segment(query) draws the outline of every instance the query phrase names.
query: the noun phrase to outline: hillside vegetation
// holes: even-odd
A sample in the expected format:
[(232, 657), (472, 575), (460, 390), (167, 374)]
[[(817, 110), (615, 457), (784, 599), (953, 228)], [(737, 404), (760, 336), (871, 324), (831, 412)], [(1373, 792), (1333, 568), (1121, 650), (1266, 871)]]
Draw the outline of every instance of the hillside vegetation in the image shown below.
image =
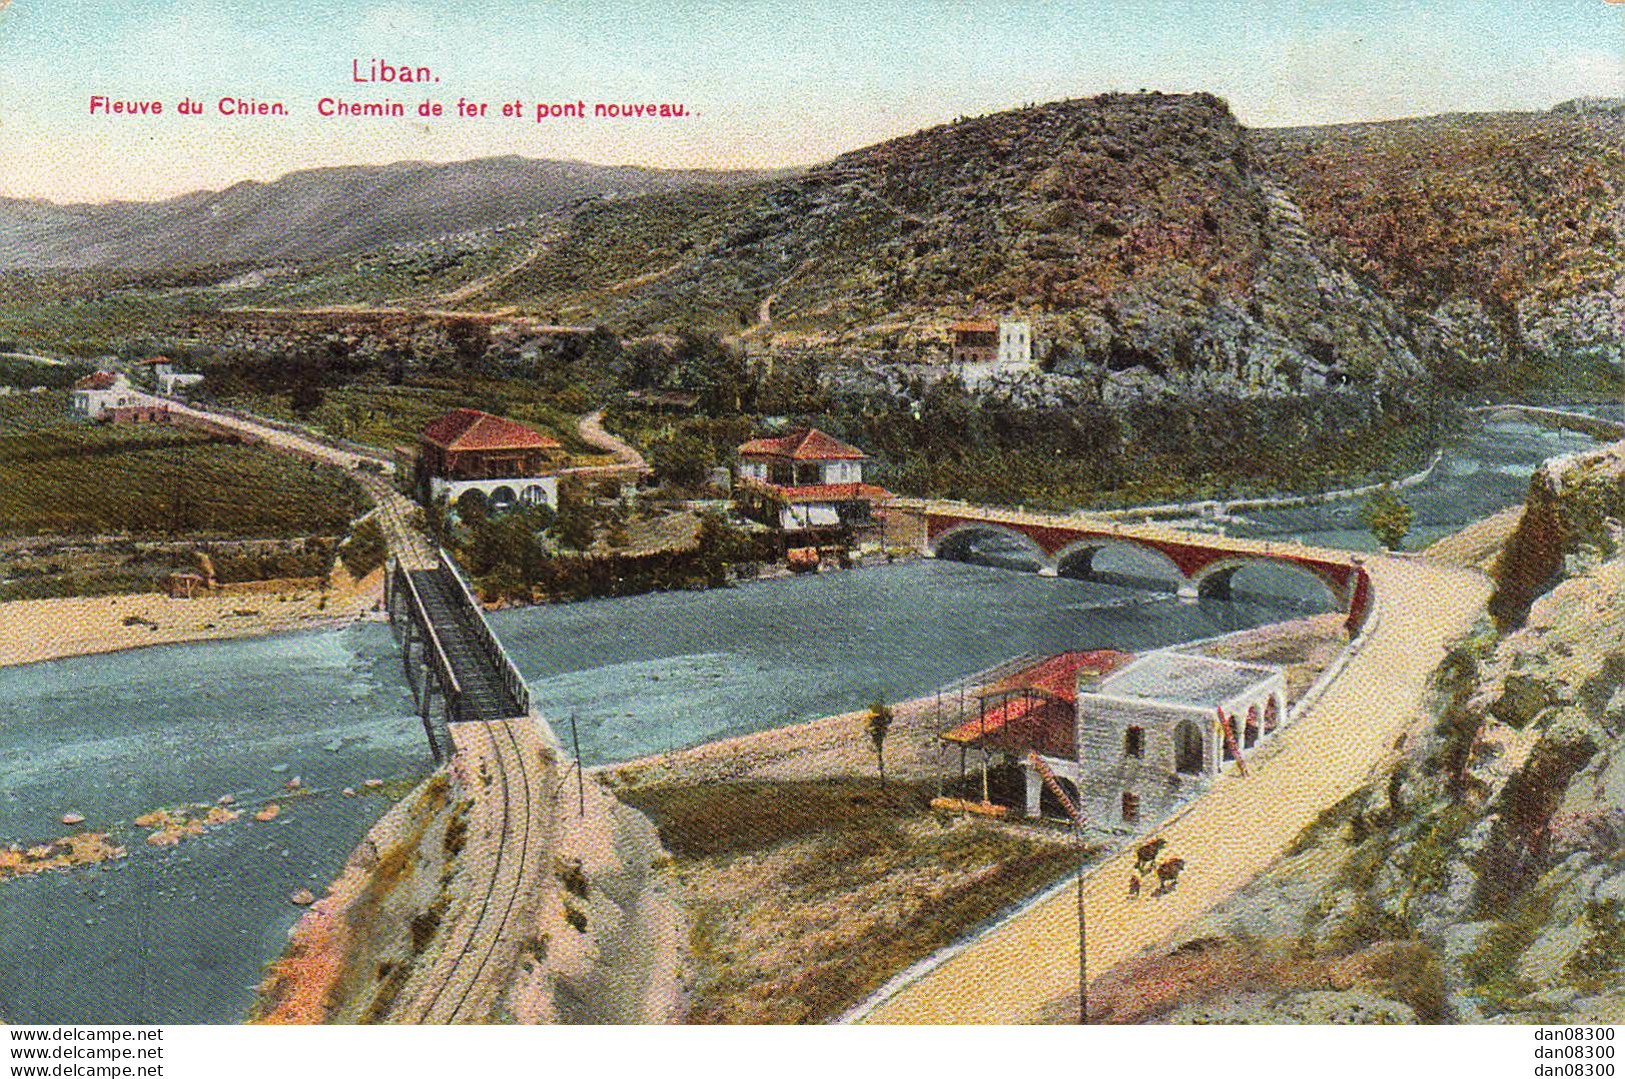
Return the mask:
[(699, 323), (735, 333), (759, 321), (764, 303), (775, 342), (784, 348), (817, 341), (875, 358), (920, 359), (942, 345), (946, 321), (956, 313), (1018, 311), (1036, 319), (1053, 368), (1128, 373), (1176, 387), (1250, 392), (1338, 385), (1350, 379), (1405, 379), (1424, 371), (1392, 306), (1338, 265), (1300, 226), (1296, 209), (1254, 161), (1249, 139), (1223, 102), (1209, 95), (1106, 95), (960, 121), (850, 153), (789, 180), (724, 191), (712, 189), (585, 207), (560, 240), (488, 298), (631, 329)]
[(1252, 133), (1253, 145), (1303, 211), (1306, 228), (1329, 241), (1359, 272), (1417, 315), (1420, 334), (1447, 376), (1470, 384), (1491, 374), (1473, 367), (1495, 360), (1510, 365), (1498, 375), (1503, 386), (1579, 389), (1574, 380), (1601, 361), (1620, 359), (1619, 327), (1625, 315), (1625, 112), (1558, 109), (1546, 113), (1455, 115), (1405, 121)]

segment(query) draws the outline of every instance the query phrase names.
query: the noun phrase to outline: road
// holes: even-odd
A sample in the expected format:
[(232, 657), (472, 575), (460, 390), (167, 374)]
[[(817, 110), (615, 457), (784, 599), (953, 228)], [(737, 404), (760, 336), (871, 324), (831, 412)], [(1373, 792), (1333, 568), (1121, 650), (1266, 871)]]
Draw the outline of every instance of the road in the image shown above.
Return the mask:
[[(1159, 833), (1169, 844), (1165, 854), (1187, 861), (1175, 893), (1129, 900), (1126, 887), (1133, 861), (1132, 848), (1111, 857), (1084, 879), (1089, 969), (1095, 976), (1170, 936), (1261, 872), (1323, 811), (1363, 784), (1420, 714), (1429, 678), (1450, 642), (1467, 630), (1482, 610), (1491, 586), (1481, 574), (1412, 559), (1370, 557), (1365, 564), (1373, 577), (1377, 622), (1359, 651), (1316, 703), (1280, 734), (1279, 750), (1246, 777), (1226, 772), (1192, 808)], [(860, 1021), (875, 1023), (1024, 1023), (1075, 1015), (1077, 995), (1077, 891), (1069, 886), (982, 936), (868, 1010)]]

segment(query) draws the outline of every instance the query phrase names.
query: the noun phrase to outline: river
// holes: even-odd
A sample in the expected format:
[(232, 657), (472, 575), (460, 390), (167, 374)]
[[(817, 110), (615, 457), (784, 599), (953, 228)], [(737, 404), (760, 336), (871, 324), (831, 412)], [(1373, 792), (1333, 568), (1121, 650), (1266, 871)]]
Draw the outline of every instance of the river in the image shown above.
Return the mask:
[[(0, 670), (0, 843), (35, 844), (62, 835), (61, 814), (75, 811), (129, 849), (127, 859), (0, 882), (0, 1016), (12, 1022), (231, 1022), (242, 1018), (263, 964), (278, 955), (299, 912), (286, 897), (301, 886), (319, 893), (388, 802), (383, 795), (344, 797), (334, 791), (376, 777), (409, 783), (430, 766), (387, 628), (363, 623), (343, 630), (161, 647)], [(939, 561), (760, 582), (712, 592), (653, 595), (497, 613), (492, 621), (530, 682), (536, 704), (566, 738), (574, 714), (588, 764), (616, 760), (919, 694), (1014, 655), (1103, 646), (1140, 649), (1277, 620), (1283, 607), (1249, 600), (1192, 604), (1113, 585)], [(1495, 424), (1449, 450), (1435, 479), (1405, 495), (1418, 511), (1418, 543), (1520, 500), (1539, 460), (1592, 444), (1525, 424)], [(271, 822), (243, 818), (165, 848), (146, 844), (147, 830), (120, 823), (159, 807), (232, 795), (247, 806), (277, 795), (295, 773), (320, 796), (279, 800), (284, 812)], [(1353, 505), (1250, 514), (1235, 530), (1362, 547), (1370, 546)], [(1311, 590), (1295, 597), (1311, 609), (1327, 602)]]

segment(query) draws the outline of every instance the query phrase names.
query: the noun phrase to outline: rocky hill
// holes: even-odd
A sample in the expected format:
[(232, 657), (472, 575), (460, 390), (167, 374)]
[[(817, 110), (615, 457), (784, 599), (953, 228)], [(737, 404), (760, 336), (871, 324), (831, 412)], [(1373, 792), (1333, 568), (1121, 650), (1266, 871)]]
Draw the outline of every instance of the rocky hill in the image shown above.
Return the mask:
[(1303, 211), (1305, 225), (1412, 315), (1421, 341), (1447, 375), (1470, 378), (1473, 366), (1509, 364), (1508, 380), (1526, 384), (1544, 372), (1551, 383), (1588, 364), (1625, 361), (1620, 339), (1625, 320), (1625, 116), (1618, 101), (1573, 101), (1545, 113), (1451, 115), (1384, 123), (1252, 132), (1257, 154)]
[(591, 198), (613, 199), (704, 184), (755, 180), (764, 174), (612, 167), (510, 156), (444, 164), (419, 162), (315, 169), (291, 173), (271, 183), (241, 182), (219, 192), (197, 192), (164, 201), (63, 205), (37, 200), (0, 199), (0, 269), (70, 268), (175, 269), (219, 265), (262, 265), (288, 261), (302, 262), (390, 245), (427, 241), (446, 235), (517, 224)]
[(696, 323), (776, 335), (780, 343), (808, 337), (869, 358), (903, 360), (943, 356), (946, 325), (957, 315), (1017, 313), (1035, 320), (1051, 368), (1167, 387), (1267, 392), (1418, 375), (1423, 367), (1404, 316), (1308, 230), (1290, 196), (1258, 163), (1248, 134), (1214, 96), (1146, 94), (1066, 101), (952, 123), (850, 153), (786, 181), (730, 191), (708, 190), (583, 208), (565, 237), (490, 300), (541, 305), (571, 320), (598, 319), (630, 330)]
[[(1554, 551), (1559, 584), (1529, 604), (1523, 627), (1501, 634), (1488, 621), (1453, 649), (1436, 676), (1434, 703), (1372, 783), (1326, 813), (1270, 870), (1172, 943), (1113, 972), (1100, 995), (1114, 1021), (1625, 1022), (1625, 554), (1618, 539), (1625, 512), (1625, 443), (1606, 450), (1549, 464), (1535, 483), (1549, 495), (1531, 533), (1558, 540), (1526, 548), (1539, 554), (1535, 575), (1551, 571)], [(1529, 578), (1516, 544), (1500, 560), (1501, 581)]]
[(1461, 391), (1587, 392), (1613, 385), (1625, 356), (1625, 112), (1615, 100), (1579, 100), (1542, 113), (1463, 115), (1303, 129), (1245, 130), (1214, 96), (1145, 94), (1062, 101), (948, 123), (852, 152), (801, 173), (672, 173), (503, 158), (453, 164), (317, 170), (158, 203), (70, 207), (0, 200), (0, 271), (9, 266), (275, 266), (232, 278), (230, 303), (263, 306), (374, 303), (519, 310), (566, 322), (598, 322), (631, 335), (704, 328), (743, 338), (754, 351), (888, 373), (878, 384), (894, 389), (914, 364), (946, 360), (949, 324), (968, 314), (1030, 318), (1047, 379), (1033, 379), (1039, 400), (1127, 400), (1160, 393), (1266, 395), (1437, 377)]

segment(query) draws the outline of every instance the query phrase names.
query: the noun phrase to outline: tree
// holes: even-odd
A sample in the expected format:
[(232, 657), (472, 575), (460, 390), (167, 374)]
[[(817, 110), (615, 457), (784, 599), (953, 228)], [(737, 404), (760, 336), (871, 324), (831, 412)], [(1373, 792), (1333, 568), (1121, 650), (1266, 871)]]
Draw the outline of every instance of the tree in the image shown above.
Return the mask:
[(682, 487), (693, 488), (703, 484), (716, 461), (712, 447), (703, 439), (687, 431), (680, 430), (668, 438), (651, 444), (649, 448), (650, 463), (663, 480)]
[(1414, 519), (1414, 510), (1396, 495), (1390, 485), (1384, 484), (1368, 501), (1362, 513), (1362, 519), (1375, 539), (1386, 549), (1398, 549), (1402, 541), (1409, 532)]
[(884, 744), (894, 716), (889, 706), (877, 698), (871, 705), (867, 720), (867, 731), (876, 751), (880, 777), (883, 784), (886, 780), (884, 762)]
[(591, 547), (596, 538), (597, 522), (590, 499), (585, 491), (575, 484), (568, 484), (560, 489), (556, 514), (551, 532), (562, 546), (584, 551)]

